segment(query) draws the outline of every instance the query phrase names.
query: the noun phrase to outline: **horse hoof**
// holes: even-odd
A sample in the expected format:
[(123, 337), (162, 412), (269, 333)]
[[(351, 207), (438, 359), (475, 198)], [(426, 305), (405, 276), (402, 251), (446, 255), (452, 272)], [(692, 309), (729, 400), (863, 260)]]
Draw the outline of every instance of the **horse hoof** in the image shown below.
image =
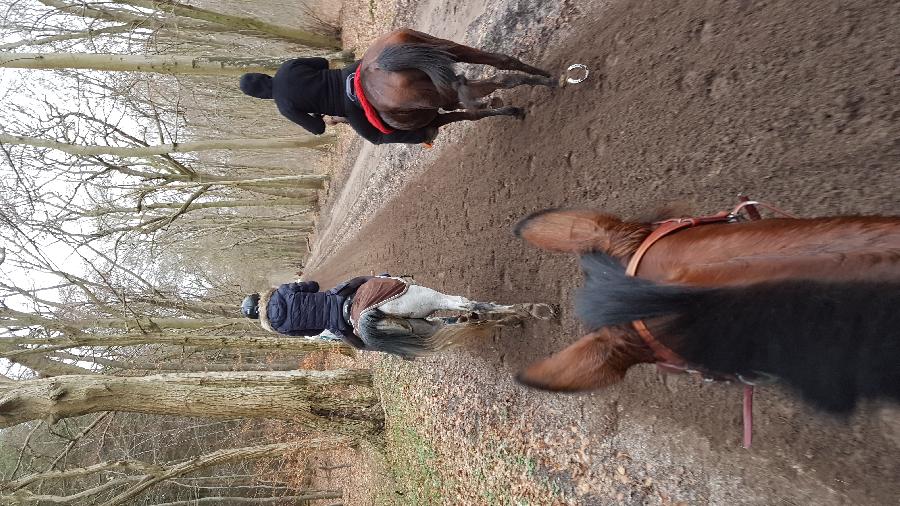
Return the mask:
[(457, 319), (457, 323), (471, 323), (481, 321), (481, 318), (479, 314), (475, 312), (471, 312), (466, 314), (458, 316)]
[(548, 304), (538, 303), (534, 303), (536, 304), (531, 304), (528, 308), (529, 313), (532, 317), (543, 320), (549, 320), (555, 318), (557, 313), (556, 309), (552, 306)]

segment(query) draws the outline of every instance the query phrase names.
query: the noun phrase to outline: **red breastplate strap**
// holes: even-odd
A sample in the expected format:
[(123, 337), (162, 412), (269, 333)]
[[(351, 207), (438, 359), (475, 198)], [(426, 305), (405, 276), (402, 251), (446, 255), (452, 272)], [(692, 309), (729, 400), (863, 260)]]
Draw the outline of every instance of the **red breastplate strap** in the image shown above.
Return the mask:
[(371, 104), (365, 96), (362, 86), (360, 71), (361, 71), (361, 65), (357, 68), (353, 81), (354, 87), (354, 91), (368, 121), (383, 134), (389, 134), (395, 131), (387, 126), (380, 117), (376, 109)]

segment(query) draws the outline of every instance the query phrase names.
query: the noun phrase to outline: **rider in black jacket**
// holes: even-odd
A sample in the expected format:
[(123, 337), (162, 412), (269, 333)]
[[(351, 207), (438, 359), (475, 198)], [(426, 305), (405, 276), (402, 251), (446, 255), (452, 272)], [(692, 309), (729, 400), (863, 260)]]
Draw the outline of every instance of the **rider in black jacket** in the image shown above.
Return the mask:
[(240, 88), (247, 95), (263, 99), (274, 99), (280, 113), (313, 134), (318, 135), (324, 133), (326, 124), (321, 116), (343, 117), (359, 135), (374, 144), (393, 143), (407, 143), (416, 144), (431, 141), (436, 134), (436, 129), (426, 127), (421, 129), (404, 131), (400, 130), (384, 134), (368, 122), (348, 79), (357, 71), (358, 61), (343, 69), (329, 69), (329, 61), (323, 58), (300, 58), (286, 61), (273, 76), (259, 73), (247, 73), (240, 78)]

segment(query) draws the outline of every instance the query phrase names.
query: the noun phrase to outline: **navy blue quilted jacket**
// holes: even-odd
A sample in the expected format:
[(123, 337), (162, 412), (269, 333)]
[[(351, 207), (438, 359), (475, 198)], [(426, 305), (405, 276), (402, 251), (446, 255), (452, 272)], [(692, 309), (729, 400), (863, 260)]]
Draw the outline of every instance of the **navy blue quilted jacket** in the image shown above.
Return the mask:
[(318, 283), (314, 281), (298, 282), (283, 284), (262, 295), (259, 302), (260, 322), (265, 329), (282, 334), (293, 336), (311, 336), (319, 334), (326, 329), (340, 336), (353, 335), (353, 330), (343, 317), (343, 305), (346, 299), (371, 277), (365, 276), (353, 279), (325, 292), (320, 292)]
[(342, 308), (346, 297), (330, 292), (320, 292), (318, 283), (314, 281), (283, 284), (261, 298), (259, 306), (261, 323), (270, 330), (281, 334), (295, 336), (311, 336), (319, 334), (327, 329), (340, 335), (348, 330), (342, 315)]

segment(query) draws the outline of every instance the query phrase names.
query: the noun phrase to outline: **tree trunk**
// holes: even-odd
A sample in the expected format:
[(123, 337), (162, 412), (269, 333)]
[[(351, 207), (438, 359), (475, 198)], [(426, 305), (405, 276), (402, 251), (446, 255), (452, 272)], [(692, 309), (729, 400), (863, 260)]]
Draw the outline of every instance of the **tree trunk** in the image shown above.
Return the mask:
[(149, 464), (141, 461), (127, 460), (103, 462), (82, 468), (75, 468), (62, 471), (50, 471), (42, 473), (35, 473), (16, 480), (0, 484), (0, 490), (5, 490), (16, 491), (35, 482), (44, 480), (63, 479), (84, 476), (104, 471), (112, 470), (117, 472), (130, 471), (138, 471), (145, 474), (162, 471), (161, 467), (153, 464)]
[[(59, 362), (52, 360), (38, 354), (32, 354), (28, 353), (13, 357), (10, 361), (25, 367), (33, 371), (41, 377), (49, 377), (65, 375), (93, 374), (92, 372), (76, 365)], [(15, 352), (20, 352), (29, 349), (10, 344), (3, 339), (0, 339), (0, 355)]]
[(211, 505), (233, 504), (236, 505), (246, 504), (250, 505), (263, 504), (290, 504), (288, 501), (298, 504), (302, 501), (308, 501), (322, 499), (339, 499), (343, 497), (342, 491), (331, 491), (311, 492), (313, 491), (300, 495), (290, 495), (265, 498), (231, 497), (207, 497), (196, 499), (163, 503), (158, 503), (152, 506), (189, 506), (210, 504)]
[(139, 303), (148, 305), (155, 308), (173, 309), (183, 313), (201, 315), (228, 316), (234, 314), (234, 308), (233, 304), (217, 302), (210, 302), (202, 300), (187, 300), (176, 295), (168, 295), (164, 298), (160, 298), (149, 296), (137, 295), (130, 297), (130, 303), (133, 307)]
[(227, 348), (308, 353), (313, 352), (331, 352), (351, 356), (355, 356), (355, 350), (347, 345), (327, 341), (274, 335), (247, 335), (243, 336), (225, 335), (221, 336), (207, 335), (149, 333), (129, 335), (94, 335), (86, 334), (69, 337), (41, 338), (4, 338), (5, 343), (26, 344), (51, 347), (53, 349), (25, 348), (0, 352), (0, 357), (18, 360), (25, 356), (78, 347), (121, 347), (157, 344), (184, 347), (195, 347), (205, 349), (220, 349)]
[(18, 47), (29, 46), (31, 47), (56, 42), (69, 40), (90, 39), (100, 35), (111, 34), (125, 33), (135, 29), (135, 25), (130, 24), (94, 29), (92, 28), (81, 31), (51, 36), (42, 37), (17, 41), (0, 45), (0, 50), (5, 50), (14, 49)]
[[(15, 68), (45, 70), (60, 69), (81, 69), (101, 71), (143, 72), (179, 75), (239, 76), (244, 73), (255, 72), (274, 74), (286, 58), (246, 58), (223, 56), (136, 55), (105, 53), (67, 53), (63, 52), (45, 53), (20, 53), (0, 51), (0, 68)], [(335, 63), (343, 64), (345, 60), (341, 54), (327, 56)]]
[[(153, 32), (157, 32), (156, 37), (170, 38), (182, 42), (197, 39), (188, 34), (194, 33), (201, 36), (220, 33), (247, 33), (247, 28), (238, 28), (210, 21), (203, 21), (197, 16), (176, 18), (173, 22), (169, 22), (166, 18), (155, 13), (149, 15), (121, 9), (105, 8), (100, 6), (113, 5), (95, 3), (89, 4), (79, 1), (68, 2), (61, 0), (37, 0), (42, 4), (56, 9), (61, 13), (103, 21), (128, 24), (132, 30), (141, 29)], [(299, 31), (295, 34), (289, 33), (282, 35), (251, 28), (253, 35), (267, 38), (276, 37), (282, 39), (286, 36), (302, 36), (305, 32)], [(351, 62), (354, 56), (352, 51), (344, 51), (332, 59), (333, 63), (344, 64)], [(328, 40), (335, 40), (335, 47), (340, 46), (340, 41), (327, 36)], [(203, 40), (205, 44), (210, 40)]]
[(287, 40), (292, 40), (311, 48), (340, 49), (342, 44), (337, 38), (324, 36), (308, 31), (286, 26), (278, 25), (254, 18), (223, 13), (197, 7), (169, 0), (115, 0), (118, 4), (123, 4), (160, 11), (164, 8), (177, 16), (205, 21), (228, 27), (236, 31), (251, 30), (266, 34), (274, 35)]
[(341, 423), (348, 423), (351, 429), (361, 421), (372, 422), (379, 429), (382, 415), (376, 408), (377, 398), (371, 395), (354, 398), (347, 392), (346, 386), (372, 386), (372, 373), (366, 370), (343, 370), (315, 371), (306, 370), (275, 372), (226, 372), (163, 374), (140, 377), (116, 377), (97, 375), (77, 375), (0, 384), (0, 429), (32, 420), (43, 419), (52, 424), (61, 419), (101, 411), (116, 411), (214, 418), (265, 418), (296, 419), (320, 429), (341, 430)]
[[(225, 228), (241, 230), (260, 231), (264, 231), (270, 233), (274, 230), (289, 230), (297, 232), (312, 232), (314, 227), (312, 222), (294, 222), (278, 220), (273, 220), (251, 219), (240, 217), (236, 220), (225, 220), (215, 221), (203, 219), (193, 220), (187, 223), (192, 229), (215, 228)], [(298, 237), (298, 241), (303, 240)]]
[(178, 209), (187, 212), (206, 209), (249, 207), (278, 207), (285, 206), (290, 207), (299, 206), (308, 208), (316, 203), (317, 199), (314, 195), (296, 198), (264, 199), (222, 200), (209, 202), (191, 203), (185, 208), (184, 203), (178, 202), (172, 202), (145, 204), (139, 207), (122, 207), (104, 208), (78, 213), (84, 217), (97, 217), (110, 214), (121, 213), (134, 213), (148, 210), (167, 209)]
[[(86, 318), (74, 320), (57, 320), (46, 315), (22, 312), (6, 307), (0, 306), (0, 321), (6, 326), (42, 326), (47, 328), (70, 331), (96, 328), (117, 329), (129, 329), (138, 330), (146, 333), (166, 329), (195, 329), (218, 328), (234, 326), (246, 329), (257, 328), (256, 324), (245, 318), (214, 317), (208, 318), (139, 317), (133, 318)], [(35, 338), (12, 338), (6, 338), (6, 342), (13, 342), (19, 344), (26, 344), (32, 342)], [(40, 337), (36, 341), (43, 341)]]
[(165, 179), (173, 181), (180, 181), (191, 182), (187, 184), (176, 184), (171, 186), (175, 188), (199, 187), (204, 185), (217, 186), (253, 187), (264, 187), (283, 188), (288, 187), (302, 189), (320, 189), (324, 187), (324, 182), (329, 179), (329, 175), (319, 174), (310, 174), (242, 179), (236, 179), (232, 176), (225, 176), (206, 174), (198, 174), (193, 176), (183, 175), (166, 175)]
[[(102, 357), (85, 356), (61, 352), (53, 352), (51, 356), (73, 361), (77, 361), (98, 364), (106, 368), (135, 371), (165, 371), (194, 372), (215, 371), (219, 372), (232, 371), (288, 371), (298, 369), (298, 361), (288, 361), (253, 363), (235, 361), (231, 363), (211, 362), (206, 360), (200, 361), (161, 361), (119, 360)], [(87, 374), (91, 372), (83, 369), (82, 372), (70, 372), (66, 374)], [(19, 361), (23, 365), (28, 365), (24, 362)]]
[(79, 145), (38, 138), (5, 134), (0, 134), (0, 145), (25, 145), (40, 148), (55, 149), (71, 155), (84, 156), (114, 155), (124, 157), (143, 157), (175, 153), (184, 153), (198, 151), (217, 150), (268, 149), (311, 148), (323, 146), (332, 142), (336, 137), (332, 134), (326, 134), (315, 136), (302, 136), (295, 138), (253, 139), (224, 139), (165, 144), (149, 146), (125, 147), (90, 145)]
[[(127, 23), (135, 29), (140, 28), (152, 31), (157, 31), (163, 28), (165, 23), (161, 17), (152, 15), (148, 16), (134, 12), (127, 12), (120, 10), (97, 8), (100, 4), (91, 4), (92, 6), (80, 1), (74, 2), (68, 2), (60, 0), (37, 0), (43, 5), (57, 9), (61, 13), (92, 19), (110, 22)], [(191, 24), (179, 23), (178, 29), (196, 29), (202, 31), (223, 31), (206, 23)]]
[(22, 505), (35, 504), (39, 505), (48, 503), (55, 504), (94, 504), (91, 502), (80, 502), (83, 500), (102, 493), (140, 480), (143, 476), (137, 475), (110, 480), (93, 487), (78, 492), (67, 496), (58, 496), (46, 494), (34, 494), (26, 490), (21, 490), (12, 494), (0, 496), (4, 505)]

